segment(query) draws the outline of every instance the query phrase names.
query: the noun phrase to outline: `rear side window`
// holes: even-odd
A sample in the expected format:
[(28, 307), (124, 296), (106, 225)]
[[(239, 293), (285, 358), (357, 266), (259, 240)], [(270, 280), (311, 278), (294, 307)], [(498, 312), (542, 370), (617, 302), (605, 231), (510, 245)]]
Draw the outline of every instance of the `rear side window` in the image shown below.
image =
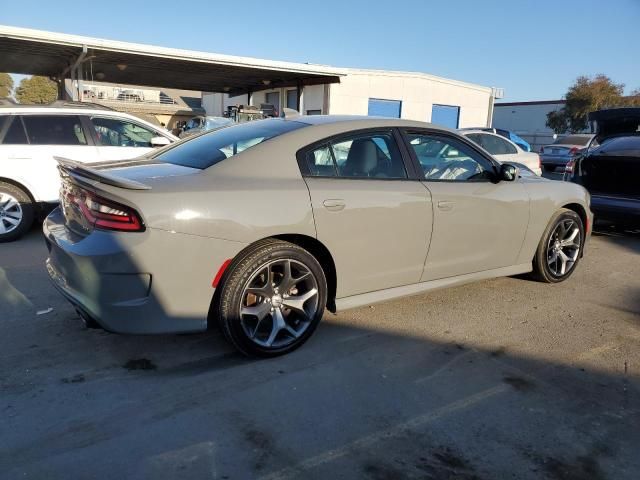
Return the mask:
[(79, 116), (71, 115), (26, 115), (22, 117), (27, 133), (30, 145), (87, 145), (87, 143)]
[(6, 121), (10, 123), (2, 140), (2, 144), (11, 145), (21, 145), (28, 144), (27, 137), (22, 123), (20, 117), (7, 117)]
[(385, 132), (360, 133), (352, 136), (341, 138), (307, 153), (306, 156), (308, 175), (313, 176), (336, 176), (349, 178), (398, 179), (408, 178), (403, 160), (392, 133), (385, 130)]
[(320, 176), (325, 177), (338, 175), (337, 173), (330, 147), (326, 145), (305, 154), (309, 170), (310, 176)]
[(151, 139), (159, 135), (157, 133), (136, 123), (130, 121), (110, 118), (92, 117), (91, 122), (94, 128), (97, 140), (98, 146), (135, 147), (152, 147)]
[(187, 139), (161, 151), (153, 159), (164, 162), (194, 168), (205, 169), (265, 141), (283, 134), (307, 126), (303, 123), (278, 119), (271, 119), (259, 121), (253, 121), (217, 130)]

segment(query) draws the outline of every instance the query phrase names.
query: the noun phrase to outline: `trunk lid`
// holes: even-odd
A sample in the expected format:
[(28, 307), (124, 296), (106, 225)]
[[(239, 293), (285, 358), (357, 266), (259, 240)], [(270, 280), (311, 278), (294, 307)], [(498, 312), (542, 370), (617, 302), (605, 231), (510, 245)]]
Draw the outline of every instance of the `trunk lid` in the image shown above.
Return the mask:
[[(144, 226), (141, 216), (136, 206), (131, 204), (127, 197), (134, 197), (133, 192), (140, 194), (151, 191), (155, 185), (167, 178), (197, 173), (202, 170), (145, 159), (138, 159), (127, 162), (100, 162), (88, 164), (82, 164), (63, 158), (56, 158), (61, 178), (60, 205), (63, 212), (67, 228), (77, 234), (85, 236), (89, 234), (96, 228), (127, 231), (144, 231)], [(132, 221), (128, 223), (121, 223), (128, 218)], [(135, 228), (139, 222), (141, 228)]]

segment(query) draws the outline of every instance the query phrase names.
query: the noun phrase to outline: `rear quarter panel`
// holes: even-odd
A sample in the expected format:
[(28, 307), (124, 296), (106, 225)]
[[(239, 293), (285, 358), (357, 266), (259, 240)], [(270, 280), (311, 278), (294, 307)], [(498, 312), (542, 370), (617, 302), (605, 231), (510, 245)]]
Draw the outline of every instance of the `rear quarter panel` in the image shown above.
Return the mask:
[(160, 177), (145, 181), (153, 189), (145, 191), (124, 190), (107, 186), (101, 187), (117, 200), (119, 197), (139, 210), (147, 227), (168, 231), (221, 239), (247, 244), (263, 238), (280, 234), (300, 234), (316, 237), (308, 190), (299, 170), (295, 156), (295, 148), (283, 147), (282, 142), (274, 141), (259, 145), (192, 175)]

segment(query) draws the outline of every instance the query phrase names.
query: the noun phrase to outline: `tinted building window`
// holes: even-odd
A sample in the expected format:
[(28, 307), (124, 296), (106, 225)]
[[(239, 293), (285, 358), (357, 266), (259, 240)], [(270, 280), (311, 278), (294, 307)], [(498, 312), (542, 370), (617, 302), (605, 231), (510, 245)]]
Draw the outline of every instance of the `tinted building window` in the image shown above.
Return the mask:
[(395, 118), (400, 118), (401, 114), (401, 107), (402, 103), (401, 101), (370, 98), (368, 104), (368, 116), (375, 116)]
[(287, 90), (287, 108), (297, 110), (297, 90)]
[(431, 123), (444, 126), (453, 129), (457, 129), (459, 125), (460, 106), (442, 105), (434, 104), (432, 107)]
[(86, 145), (87, 143), (79, 117), (74, 115), (24, 115), (22, 118), (25, 125), (30, 145)]

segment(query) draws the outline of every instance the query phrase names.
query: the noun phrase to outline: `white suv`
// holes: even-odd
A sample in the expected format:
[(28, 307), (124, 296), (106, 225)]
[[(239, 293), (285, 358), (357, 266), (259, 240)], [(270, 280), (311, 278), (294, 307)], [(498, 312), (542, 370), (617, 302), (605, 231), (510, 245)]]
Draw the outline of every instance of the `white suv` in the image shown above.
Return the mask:
[(107, 160), (123, 160), (138, 157), (157, 147), (169, 144), (179, 139), (166, 131), (134, 116), (96, 105), (67, 102), (56, 102), (46, 106), (26, 106), (16, 105), (0, 106), (0, 242), (17, 239), (27, 231), (36, 217), (58, 202), (60, 184), (55, 157), (62, 157), (86, 163)]

